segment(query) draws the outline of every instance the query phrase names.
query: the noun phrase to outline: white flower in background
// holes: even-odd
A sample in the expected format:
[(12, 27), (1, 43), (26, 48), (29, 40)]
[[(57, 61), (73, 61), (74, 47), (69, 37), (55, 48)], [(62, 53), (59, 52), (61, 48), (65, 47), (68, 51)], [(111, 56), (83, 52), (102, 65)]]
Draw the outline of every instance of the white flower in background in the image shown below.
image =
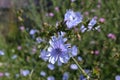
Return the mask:
[(74, 27), (78, 25), (78, 24), (82, 22), (83, 17), (80, 12), (75, 12), (72, 10), (68, 10), (65, 15), (64, 17), (64, 21), (65, 21), (67, 26), (69, 29)]
[(101, 31), (100, 26), (96, 26), (98, 27), (95, 27), (95, 31), (96, 30), (100, 31), (100, 29)]
[(8, 76), (9, 78), (10, 74), (9, 72), (5, 72), (4, 74), (7, 78)]
[(17, 74), (15, 74), (16, 78), (18, 78), (20, 76), (17, 72)]
[(10, 58), (15, 59), (19, 56), (15, 55), (14, 55)]

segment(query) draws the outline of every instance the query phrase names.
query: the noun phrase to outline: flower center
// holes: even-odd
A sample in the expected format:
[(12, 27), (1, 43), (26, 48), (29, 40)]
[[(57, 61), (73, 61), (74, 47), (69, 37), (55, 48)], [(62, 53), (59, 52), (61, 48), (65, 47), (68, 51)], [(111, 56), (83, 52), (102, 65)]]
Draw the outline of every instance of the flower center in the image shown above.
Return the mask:
[(61, 54), (62, 52), (63, 51), (59, 48), (56, 48), (55, 51), (57, 54)]

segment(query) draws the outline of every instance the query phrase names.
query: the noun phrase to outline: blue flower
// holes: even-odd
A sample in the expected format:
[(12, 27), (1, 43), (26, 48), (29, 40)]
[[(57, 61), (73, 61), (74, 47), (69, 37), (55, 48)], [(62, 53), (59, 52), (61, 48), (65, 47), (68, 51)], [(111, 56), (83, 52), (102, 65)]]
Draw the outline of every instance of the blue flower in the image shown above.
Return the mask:
[(36, 40), (37, 43), (40, 43), (45, 41), (39, 37), (37, 37)]
[(20, 71), (21, 75), (26, 76), (30, 74), (30, 71), (28, 70), (22, 70)]
[(46, 76), (46, 72), (42, 71), (40, 73), (41, 76), (45, 77)]
[(80, 31), (83, 33), (88, 29), (83, 25), (80, 27)]
[(72, 56), (77, 56), (77, 48), (78, 47), (74, 46), (72, 48), (71, 54), (72, 52)]
[(70, 67), (72, 70), (77, 70), (78, 68), (79, 67), (75, 64), (71, 64)]
[(62, 66), (62, 62), (60, 62), (59, 59), (57, 65), (60, 66)]
[(80, 56), (77, 57), (78, 61), (82, 61), (82, 57)]
[(31, 29), (29, 33), (31, 35), (33, 35), (37, 32), (39, 31), (35, 29)]
[(48, 68), (51, 70), (54, 70), (55, 66), (52, 64), (48, 64)]
[(57, 61), (59, 62), (60, 61), (62, 63), (67, 63), (70, 58), (69, 54), (68, 45), (69, 44), (65, 44), (63, 43), (67, 40), (64, 38), (61, 37), (63, 36), (59, 36), (57, 37), (53, 36), (51, 40), (49, 41), (50, 45), (49, 49), (48, 47), (49, 62), (53, 64)]
[(75, 12), (72, 10), (68, 10), (65, 15), (64, 17), (64, 21), (65, 21), (67, 26), (69, 29), (74, 27), (78, 25), (78, 24), (82, 22), (83, 17), (80, 12)]
[(82, 75), (81, 74), (79, 80), (88, 80)]
[(86, 27), (82, 24), (81, 28), (80, 26), (80, 30), (83, 34), (85, 31), (97, 30), (100, 31), (100, 26), (98, 26), (94, 28), (94, 27), (97, 22), (95, 18), (92, 18), (88, 24), (88, 26)]
[(3, 55), (4, 55), (4, 53), (1, 49), (0, 51), (0, 56)]
[(58, 32), (58, 35), (65, 36), (66, 33), (62, 31)]
[(67, 38), (63, 38), (63, 35), (58, 35), (58, 37), (54, 36), (52, 36), (51, 40), (49, 42), (50, 46), (48, 47), (47, 51), (43, 50), (41, 51), (41, 55), (40, 56), (43, 60), (47, 61), (47, 59), (50, 63), (55, 64), (55, 62), (58, 62), (58, 65), (61, 66), (63, 62), (64, 63), (67, 63), (71, 56), (70, 57), (70, 52), (74, 57), (77, 53), (77, 49), (75, 45), (74, 47), (70, 48), (72, 46), (69, 44), (65, 44), (65, 43), (67, 40)]
[(66, 72), (63, 74), (63, 76), (62, 80), (68, 80), (69, 76), (69, 74), (70, 73)]
[(115, 80), (120, 80), (120, 75), (116, 75), (115, 78)]
[(56, 79), (52, 76), (50, 76), (46, 79), (49, 80), (54, 80)]
[(39, 57), (45, 61), (49, 60), (48, 59), (48, 54), (46, 50), (42, 50), (41, 53), (41, 55)]
[(97, 23), (96, 19), (94, 18), (92, 18), (92, 21), (91, 19), (88, 25), (88, 31), (92, 30), (94, 25)]

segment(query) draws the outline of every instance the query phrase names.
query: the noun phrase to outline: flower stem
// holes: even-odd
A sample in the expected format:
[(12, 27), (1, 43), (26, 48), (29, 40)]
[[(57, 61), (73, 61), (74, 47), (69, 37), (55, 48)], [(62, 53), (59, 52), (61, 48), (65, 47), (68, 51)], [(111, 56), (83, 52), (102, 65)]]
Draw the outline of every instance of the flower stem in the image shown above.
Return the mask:
[(29, 76), (30, 80), (32, 80), (32, 75), (34, 70), (33, 68)]
[(88, 79), (86, 80), (90, 80), (90, 78), (82, 68), (79, 64), (75, 59), (75, 58), (72, 57), (73, 61), (78, 65), (79, 71)]

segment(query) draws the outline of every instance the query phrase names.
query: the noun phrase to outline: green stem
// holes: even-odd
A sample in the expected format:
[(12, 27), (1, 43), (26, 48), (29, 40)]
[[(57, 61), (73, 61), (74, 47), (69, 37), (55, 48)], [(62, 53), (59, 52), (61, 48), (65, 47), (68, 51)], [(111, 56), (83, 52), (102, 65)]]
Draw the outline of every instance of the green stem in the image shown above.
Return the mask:
[(32, 75), (34, 70), (33, 68), (29, 76), (30, 80), (32, 80)]
[(90, 80), (90, 78), (82, 68), (79, 64), (75, 59), (75, 58), (72, 57), (73, 61), (77, 64), (80, 72), (82, 72), (82, 74), (88, 79), (86, 80)]

